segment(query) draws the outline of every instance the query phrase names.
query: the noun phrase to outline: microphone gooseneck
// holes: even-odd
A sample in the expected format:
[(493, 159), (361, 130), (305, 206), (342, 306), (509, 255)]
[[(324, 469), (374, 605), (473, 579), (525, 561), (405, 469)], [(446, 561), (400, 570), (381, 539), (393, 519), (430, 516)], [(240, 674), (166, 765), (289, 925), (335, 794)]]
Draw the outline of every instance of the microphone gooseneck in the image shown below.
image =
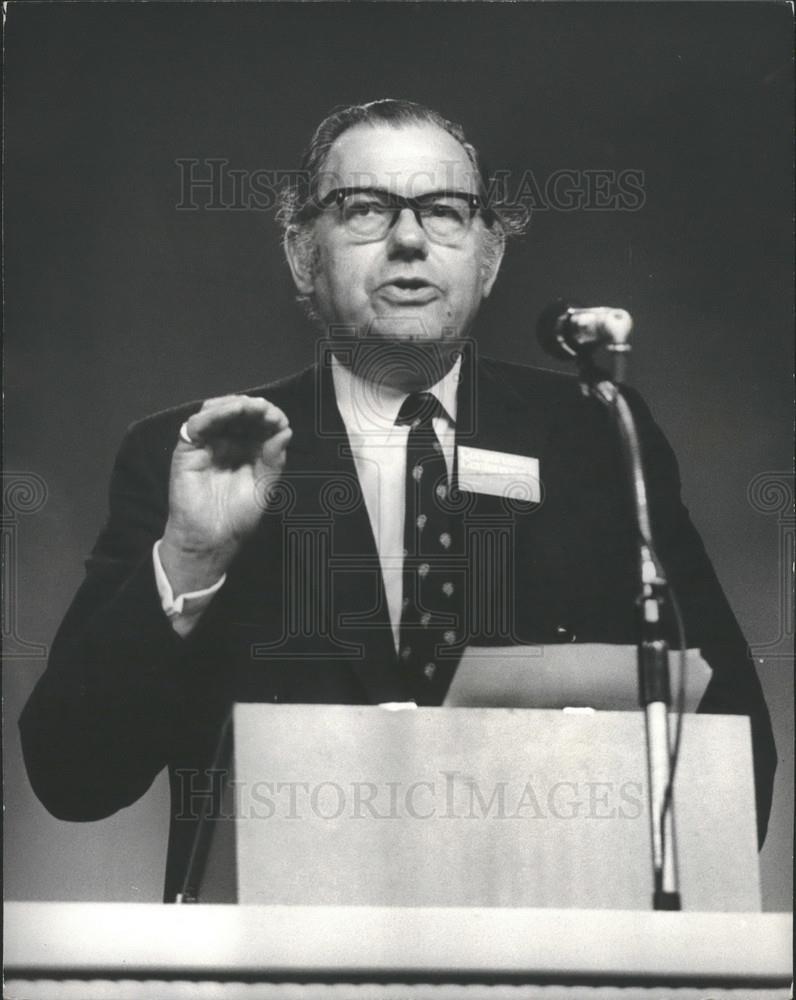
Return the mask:
[[(670, 650), (663, 630), (662, 613), (668, 597), (676, 608), (662, 565), (656, 556), (649, 514), (642, 453), (633, 413), (618, 385), (624, 378), (624, 362), (631, 348), (629, 337), (634, 323), (626, 310), (603, 307), (583, 308), (558, 299), (541, 312), (537, 325), (537, 337), (544, 350), (555, 358), (577, 363), (582, 393), (604, 405), (615, 420), (633, 500), (640, 589), (637, 602), (639, 695), (645, 718), (654, 910), (680, 910), (673, 806), (673, 785), (680, 739), (681, 718), (679, 714), (673, 750), (670, 741), (668, 713), (671, 701), (668, 663)], [(593, 354), (603, 345), (613, 354), (615, 372), (613, 380), (595, 364)], [(680, 642), (684, 652), (685, 639), (680, 628)]]

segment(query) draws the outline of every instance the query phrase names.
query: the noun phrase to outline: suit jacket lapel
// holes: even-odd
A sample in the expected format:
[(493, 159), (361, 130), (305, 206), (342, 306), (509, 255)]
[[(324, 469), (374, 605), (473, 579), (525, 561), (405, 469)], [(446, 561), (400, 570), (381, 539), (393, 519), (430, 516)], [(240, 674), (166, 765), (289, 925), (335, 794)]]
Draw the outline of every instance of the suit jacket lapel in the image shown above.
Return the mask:
[[(520, 502), (486, 494), (463, 494), (469, 598), (466, 613), (468, 642), (477, 645), (510, 645), (516, 633), (514, 619), (519, 581), (525, 568), (518, 565), (517, 560), (523, 557), (517, 543), (521, 532), (527, 539), (534, 532), (539, 521), (540, 504)], [(499, 365), (486, 358), (476, 360), (472, 351), (465, 354), (458, 404), (456, 445), (537, 458), (540, 464), (540, 489), (544, 500), (544, 478), (549, 462), (549, 449), (552, 430), (550, 412), (543, 396), (529, 393), (526, 380), (522, 390), (506, 378)]]
[[(487, 358), (475, 359), (475, 347), (465, 351), (457, 405), (456, 444), (478, 449), (515, 454), (539, 459), (542, 478), (546, 469), (551, 432), (550, 413), (543, 398), (520, 391), (503, 376), (498, 365)], [(512, 509), (530, 510), (534, 504), (507, 505), (503, 498), (484, 494), (473, 494), (467, 513), (472, 523), (504, 516)]]
[(398, 672), (378, 552), (347, 435), (336, 404), (330, 368), (322, 364), (315, 369), (312, 381), (313, 400), (291, 419), (295, 433), (291, 444), (287, 479), (293, 481), (299, 501), (299, 515), (326, 527), (329, 541), (329, 567), (332, 637), (364, 687), (371, 701), (400, 700), (406, 695)]

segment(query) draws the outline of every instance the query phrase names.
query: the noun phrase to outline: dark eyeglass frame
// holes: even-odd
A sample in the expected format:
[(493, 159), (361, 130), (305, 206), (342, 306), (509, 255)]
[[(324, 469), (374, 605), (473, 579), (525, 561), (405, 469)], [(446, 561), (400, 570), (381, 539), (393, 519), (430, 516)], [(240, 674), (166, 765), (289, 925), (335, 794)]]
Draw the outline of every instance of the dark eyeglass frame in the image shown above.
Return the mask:
[(325, 209), (335, 205), (341, 209), (346, 197), (357, 194), (374, 195), (385, 199), (395, 213), (387, 231), (394, 226), (401, 211), (407, 208), (412, 211), (419, 225), (425, 230), (421, 213), (429, 207), (433, 199), (448, 197), (460, 198), (466, 201), (470, 212), (470, 223), (479, 211), (485, 211), (483, 200), (477, 195), (459, 190), (445, 189), (435, 190), (419, 196), (411, 197), (402, 196), (380, 188), (352, 186), (332, 189), (320, 199), (308, 203), (302, 213), (305, 221), (322, 214)]

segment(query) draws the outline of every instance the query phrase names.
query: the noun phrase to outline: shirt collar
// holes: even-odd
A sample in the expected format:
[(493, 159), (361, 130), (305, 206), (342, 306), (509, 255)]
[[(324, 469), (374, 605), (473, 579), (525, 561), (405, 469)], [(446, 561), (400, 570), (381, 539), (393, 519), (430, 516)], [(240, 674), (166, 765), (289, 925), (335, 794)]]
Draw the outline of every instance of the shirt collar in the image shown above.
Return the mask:
[[(347, 368), (332, 355), (332, 374), (337, 405), (347, 432), (361, 434), (390, 432), (393, 428), (400, 409), (409, 394), (398, 389), (364, 379)], [(455, 424), (457, 409), (457, 391), (462, 360), (461, 354), (445, 376), (426, 390), (437, 398), (451, 424)]]

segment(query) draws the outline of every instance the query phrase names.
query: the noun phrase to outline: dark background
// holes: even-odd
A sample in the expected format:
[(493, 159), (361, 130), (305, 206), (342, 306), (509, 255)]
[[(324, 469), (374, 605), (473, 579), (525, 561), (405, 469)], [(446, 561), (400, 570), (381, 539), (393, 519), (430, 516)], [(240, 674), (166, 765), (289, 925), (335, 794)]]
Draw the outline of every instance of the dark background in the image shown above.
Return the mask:
[(747, 498), (753, 478), (791, 468), (791, 12), (786, 4), (147, 4), (9, 4), (6, 29), (5, 235), (6, 459), (10, 485), (33, 473), (43, 480), (47, 501), (9, 519), (6, 691), (6, 891), (8, 898), (159, 898), (166, 822), (162, 783), (137, 807), (105, 823), (76, 826), (52, 821), (34, 799), (21, 770), (15, 719), (44, 662), (40, 652), (22, 643), (48, 644), (82, 574), (81, 563), (103, 519), (109, 466), (128, 422), (178, 401), (243, 388), (290, 372), (312, 361), (314, 335), (297, 310), (272, 211), (179, 211), (178, 158), (222, 157), (235, 169), (293, 169), (314, 125), (335, 105), (387, 96), (417, 99), (460, 121), (494, 166), (544, 181), (555, 169), (642, 169), (647, 200), (639, 211), (538, 211), (524, 240), (512, 247), (478, 330), (482, 349), (502, 359), (547, 364), (533, 338), (534, 319), (548, 300), (562, 294), (630, 309), (637, 326), (630, 380), (642, 390), (680, 457), (686, 499), (758, 659), (783, 759), (762, 875), (767, 908), (789, 908), (792, 725), (786, 545), (794, 530), (776, 513), (786, 480), (775, 479), (766, 503)]

